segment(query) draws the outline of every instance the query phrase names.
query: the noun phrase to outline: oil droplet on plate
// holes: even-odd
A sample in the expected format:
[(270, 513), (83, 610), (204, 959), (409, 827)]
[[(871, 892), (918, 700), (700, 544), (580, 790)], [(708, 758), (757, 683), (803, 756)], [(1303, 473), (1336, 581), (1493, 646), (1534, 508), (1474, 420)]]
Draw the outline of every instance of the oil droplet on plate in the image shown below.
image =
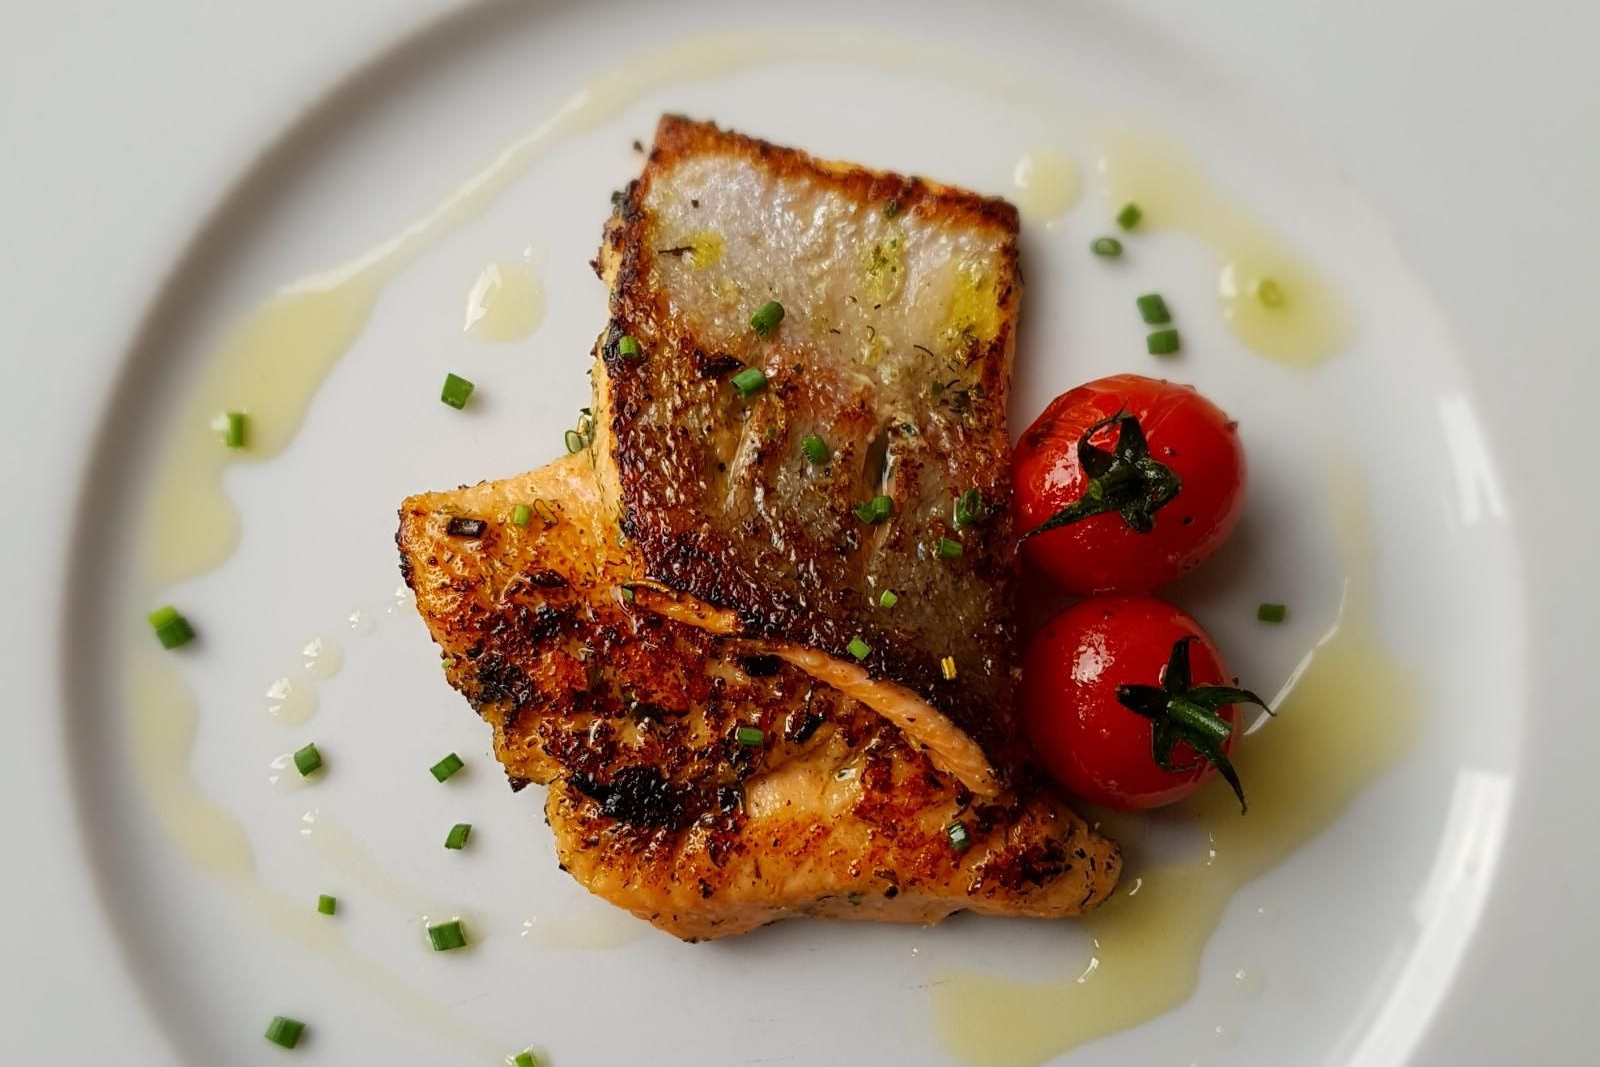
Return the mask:
[(305, 777), (301, 775), (294, 763), (293, 753), (283, 753), (269, 762), (268, 784), (276, 789), (286, 792), (298, 791), (307, 788), (309, 783)]
[(1348, 340), (1350, 330), (1343, 304), (1314, 269), (1256, 219), (1223, 195), (1198, 164), (1172, 142), (1121, 128), (1106, 135), (1100, 161), (1108, 210), (1115, 213), (1128, 203), (1137, 204), (1142, 213), (1136, 232), (1169, 229), (1189, 234), (1211, 247), (1219, 262), (1217, 288), (1224, 319), (1236, 337), (1252, 350), (1292, 367), (1310, 368), (1336, 355)]
[(305, 644), (302, 650), (306, 672), (314, 679), (324, 681), (331, 679), (342, 669), (344, 658), (342, 647), (333, 639), (325, 637), (315, 637)]
[(339, 822), (318, 809), (310, 809), (301, 816), (300, 835), (322, 862), (332, 870), (344, 884), (359, 891), (363, 899), (372, 900), (405, 915), (440, 914), (448, 909), (416, 890), (380, 861)]
[(397, 586), (392, 596), (391, 602), (385, 609), (385, 614), (394, 615), (410, 607), (415, 601), (414, 595), (408, 586), (403, 583)]
[(284, 676), (274, 681), (265, 692), (266, 710), (276, 720), (287, 725), (299, 725), (309, 720), (316, 711), (317, 701), (315, 690), (311, 684), (302, 681), (298, 682)]
[(1419, 727), (1420, 700), (1415, 679), (1382, 645), (1374, 627), (1369, 531), (1363, 496), (1353, 474), (1337, 471), (1332, 492), (1342, 561), (1347, 573), (1344, 596), (1332, 627), (1305, 657), (1272, 703), (1280, 715), (1250, 733), (1233, 760), (1250, 791), (1250, 817), (1241, 820), (1236, 800), (1226, 789), (1207, 789), (1182, 806), (1205, 832), (1194, 848), (1215, 858), (1150, 866), (1124, 877), (1138, 895), (1121, 893), (1080, 921), (1097, 943), (1092, 970), (1044, 984), (957, 971), (931, 990), (937, 1037), (959, 1061), (979, 1067), (1032, 1067), (1088, 1042), (1129, 1028), (1183, 1004), (1198, 983), (1202, 952), (1234, 893), (1313, 838), (1368, 784), (1411, 749)]
[(1016, 202), (1024, 217), (1036, 222), (1047, 223), (1062, 216), (1077, 203), (1082, 189), (1078, 165), (1073, 158), (1056, 149), (1042, 148), (1027, 152), (1017, 162), (1013, 175)]
[(622, 947), (638, 939), (642, 933), (643, 923), (626, 912), (610, 908), (577, 910), (559, 916), (531, 917), (523, 922), (521, 937), (537, 947), (551, 949), (608, 949)]
[(347, 623), (350, 630), (358, 636), (366, 636), (375, 632), (378, 622), (377, 617), (371, 613), (358, 609), (347, 616)]
[(1234, 990), (1243, 996), (1257, 996), (1264, 990), (1264, 978), (1258, 970), (1247, 968), (1237, 968), (1233, 974)]
[(497, 343), (518, 340), (532, 333), (541, 322), (544, 311), (544, 294), (542, 284), (530, 265), (517, 259), (490, 263), (482, 269), (467, 296), (463, 329), (480, 340)]

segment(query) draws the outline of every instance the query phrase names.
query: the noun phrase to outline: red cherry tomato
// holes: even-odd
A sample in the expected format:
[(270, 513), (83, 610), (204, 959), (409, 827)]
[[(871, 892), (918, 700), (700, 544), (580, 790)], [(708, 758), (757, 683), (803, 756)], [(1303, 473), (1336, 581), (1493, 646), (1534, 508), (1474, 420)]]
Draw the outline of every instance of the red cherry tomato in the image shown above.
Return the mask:
[[(1012, 456), (1013, 496), (1018, 532), (1026, 535), (1070, 508), (1082, 516), (1028, 538), (1022, 548), (1029, 559), (1065, 588), (1084, 595), (1100, 592), (1148, 592), (1166, 584), (1213, 555), (1236, 526), (1244, 503), (1245, 458), (1234, 424), (1225, 413), (1191, 387), (1134, 375), (1116, 375), (1083, 385), (1056, 398), (1022, 436)], [(1084, 467), (1085, 454), (1100, 476)]]
[[(1237, 740), (1241, 718), (1238, 703), (1261, 701), (1249, 692), (1234, 687), (1217, 649), (1195, 620), (1174, 606), (1151, 596), (1099, 596), (1082, 601), (1053, 617), (1028, 645), (1023, 664), (1023, 711), (1026, 728), (1042, 764), (1070, 792), (1090, 802), (1126, 812), (1170, 804), (1188, 796), (1221, 770), (1244, 800), (1227, 755)], [(1188, 680), (1172, 670), (1179, 656), (1187, 660)]]

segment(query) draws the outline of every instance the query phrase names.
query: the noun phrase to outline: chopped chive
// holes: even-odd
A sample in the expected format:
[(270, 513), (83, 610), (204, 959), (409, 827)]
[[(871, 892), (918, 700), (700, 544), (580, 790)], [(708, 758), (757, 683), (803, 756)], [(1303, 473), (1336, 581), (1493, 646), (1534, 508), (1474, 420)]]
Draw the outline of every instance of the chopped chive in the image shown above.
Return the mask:
[(970, 526), (976, 524), (983, 516), (983, 500), (981, 491), (975, 487), (964, 491), (957, 499), (954, 507), (953, 518), (956, 526)]
[(766, 387), (767, 379), (763, 371), (759, 368), (749, 367), (732, 377), (731, 383), (743, 398), (748, 398), (761, 391)]
[(227, 447), (237, 449), (245, 448), (247, 441), (247, 418), (245, 414), (238, 412), (228, 412), (225, 417), (226, 423), (224, 434), (224, 442)]
[(1281, 287), (1274, 279), (1264, 278), (1259, 281), (1255, 288), (1255, 295), (1260, 302), (1269, 307), (1276, 307), (1281, 306), (1284, 300), (1284, 294)]
[(534, 1053), (530, 1050), (526, 1050), (517, 1054), (514, 1058), (513, 1063), (513, 1067), (541, 1067), (540, 1061)]
[(1131, 230), (1136, 227), (1142, 218), (1142, 209), (1135, 203), (1129, 202), (1116, 214), (1116, 222), (1124, 230)]
[(864, 660), (872, 651), (870, 646), (860, 637), (856, 635), (848, 644), (846, 650), (853, 657), (859, 661)]
[(854, 514), (860, 521), (870, 524), (878, 524), (888, 519), (893, 513), (893, 499), (886, 495), (878, 495), (869, 500), (857, 505), (854, 510)]
[(532, 508), (528, 505), (522, 504), (518, 504), (513, 507), (511, 521), (514, 526), (523, 527), (529, 526), (532, 516)]
[(638, 340), (631, 335), (623, 335), (618, 341), (618, 354), (627, 359), (635, 359), (640, 357), (641, 349)]
[(831, 455), (831, 451), (825, 439), (817, 434), (809, 434), (801, 441), (801, 449), (807, 460), (814, 465), (819, 465), (825, 463)]
[(281, 1016), (274, 1016), (268, 1025), (265, 1034), (267, 1040), (288, 1050), (296, 1047), (302, 1035), (305, 1026), (304, 1022)]
[(783, 320), (785, 313), (781, 304), (775, 301), (768, 301), (759, 308), (752, 316), (750, 320), (750, 326), (761, 338), (769, 337)]
[(961, 556), (963, 550), (960, 542), (947, 538), (940, 537), (936, 550), (939, 557), (945, 559), (953, 559)]
[(1273, 603), (1263, 603), (1257, 607), (1257, 620), (1269, 623), (1280, 623), (1286, 620), (1287, 614), (1286, 605)]
[(763, 745), (765, 740), (764, 731), (758, 728), (745, 726), (737, 728), (735, 738), (738, 744), (748, 747), (758, 747)]
[(951, 823), (947, 828), (947, 836), (951, 849), (959, 854), (972, 846), (972, 839), (970, 834), (963, 822), (958, 820)]
[(296, 751), (292, 758), (297, 770), (302, 777), (307, 777), (321, 768), (323, 763), (322, 757), (315, 744), (311, 743)]
[(186, 619), (173, 607), (168, 604), (149, 614), (148, 620), (158, 640), (164, 649), (172, 650), (186, 644), (195, 638), (195, 633)]
[(449, 519), (446, 526), (447, 535), (457, 537), (475, 538), (482, 537), (487, 529), (487, 522), (481, 519), (457, 516)]
[(635, 591), (632, 587), (624, 586), (621, 591), (622, 599), (628, 603), (634, 603), (636, 599)]
[(449, 951), (467, 946), (466, 934), (460, 919), (440, 924), (428, 926), (426, 930), (432, 948), (436, 951)]
[(448, 833), (444, 847), (451, 850), (462, 850), (467, 843), (471, 830), (471, 824), (454, 824)]
[(442, 783), (451, 777), (463, 768), (464, 763), (458, 755), (452, 752), (431, 767), (430, 771), (436, 781)]
[(464, 408), (475, 388), (474, 383), (453, 373), (448, 373), (441, 391), (441, 399), (443, 403), (458, 410)]
[(337, 900), (333, 895), (322, 894), (318, 896), (317, 910), (321, 915), (331, 916), (337, 913)]
[(1098, 256), (1110, 258), (1120, 257), (1123, 252), (1123, 245), (1116, 237), (1099, 237), (1092, 241), (1090, 247), (1092, 253)]
[(892, 591), (886, 590), (880, 595), (878, 603), (882, 608), (893, 608), (898, 602), (898, 596)]
[(564, 444), (568, 454), (575, 454), (583, 451), (587, 444), (585, 437), (577, 431), (569, 429), (564, 433)]
[(1137, 297), (1136, 303), (1142, 319), (1147, 325), (1163, 325), (1171, 322), (1170, 312), (1162, 297), (1154, 292)]
[(1163, 356), (1175, 354), (1180, 350), (1179, 332), (1175, 329), (1164, 329), (1150, 333), (1147, 338), (1147, 350), (1150, 355)]
[(953, 656), (945, 656), (940, 661), (941, 674), (945, 680), (954, 680), (957, 676), (957, 667), (956, 662)]

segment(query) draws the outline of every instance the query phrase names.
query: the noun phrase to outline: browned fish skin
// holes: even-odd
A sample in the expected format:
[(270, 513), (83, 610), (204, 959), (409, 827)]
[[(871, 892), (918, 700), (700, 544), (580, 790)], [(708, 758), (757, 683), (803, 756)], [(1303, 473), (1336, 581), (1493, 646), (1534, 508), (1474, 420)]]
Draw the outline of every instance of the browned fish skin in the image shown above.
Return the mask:
[[(1015, 680), (1012, 603), (1015, 557), (1009, 518), (1006, 417), (1017, 292), (1016, 210), (1006, 203), (925, 181), (812, 159), (804, 154), (670, 115), (662, 120), (643, 175), (619, 199), (598, 263), (612, 287), (612, 320), (600, 343), (596, 366), (597, 470), (647, 577), (735, 615), (741, 634), (813, 647), (846, 662), (857, 637), (872, 649), (863, 664), (873, 675), (903, 685), (979, 744), (1003, 778), (1023, 762), (1012, 720)], [(975, 487), (988, 507), (982, 523), (958, 528), (952, 519), (955, 499)], [(786, 318), (770, 339), (756, 336), (748, 317), (771, 298), (783, 303)], [(894, 514), (880, 525), (863, 524), (852, 509), (881, 492), (893, 498)], [(768, 385), (747, 400), (729, 382), (743, 367), (761, 367)], [(808, 464), (799, 443), (815, 432), (833, 449), (828, 464)], [(618, 347), (624, 334), (638, 340), (642, 358), (625, 358)], [(941, 539), (961, 542), (959, 558), (939, 558)], [(894, 611), (877, 606), (885, 589), (900, 597)], [(955, 679), (940, 668), (952, 656)]]
[[(404, 574), (444, 658), (446, 675), (493, 727), (496, 751), (515, 787), (530, 781), (551, 783), (546, 809), (563, 867), (593, 892), (685, 940), (727, 936), (794, 915), (932, 923), (957, 910), (1043, 917), (1073, 915), (1096, 905), (1111, 892), (1121, 865), (1117, 850), (1031, 778), (992, 801), (979, 799), (934, 766), (882, 717), (779, 661), (638, 608), (622, 594), (636, 563), (620, 545), (615, 520), (599, 496), (586, 454), (516, 478), (406, 500), (397, 537)], [(959, 854), (950, 847), (947, 827), (959, 818), (971, 833), (973, 847)], [(450, 518), (483, 519), (481, 537), (451, 536)], [(514, 505), (535, 503), (536, 516), (526, 528), (509, 522)], [(763, 745), (738, 744), (739, 726), (762, 729)]]

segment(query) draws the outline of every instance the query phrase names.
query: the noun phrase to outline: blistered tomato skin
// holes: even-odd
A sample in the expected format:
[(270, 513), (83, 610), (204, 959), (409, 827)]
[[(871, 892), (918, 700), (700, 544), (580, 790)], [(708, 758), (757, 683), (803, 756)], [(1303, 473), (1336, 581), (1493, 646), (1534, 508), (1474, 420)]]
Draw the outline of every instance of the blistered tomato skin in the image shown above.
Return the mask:
[[(1213, 555), (1236, 527), (1245, 501), (1246, 463), (1235, 422), (1192, 387), (1134, 375), (1116, 375), (1083, 385), (1057, 397), (1022, 435), (1013, 454), (1013, 503), (1018, 534), (1024, 534), (1083, 497), (1090, 481), (1077, 456), (1079, 440), (1090, 427), (1123, 411), (1136, 416), (1148, 443), (1150, 458), (1168, 468), (1179, 479), (1178, 493), (1154, 512), (1152, 530), (1138, 533), (1114, 510), (1094, 515), (1027, 539), (1022, 548), (1028, 559), (1064, 588), (1083, 595), (1104, 592), (1149, 592), (1162, 587)], [(1091, 443), (1109, 452), (1116, 446), (1118, 431), (1109, 425), (1091, 436)]]
[[(1161, 685), (1174, 641), (1190, 638), (1191, 685), (1232, 685), (1232, 680), (1215, 645), (1192, 617), (1154, 596), (1096, 596), (1069, 607), (1050, 620), (1030, 643), (1023, 660), (1023, 712), (1026, 729), (1041, 763), (1069, 792), (1089, 802), (1125, 812), (1165, 806), (1189, 796), (1217, 773), (1185, 743), (1177, 744), (1170, 762), (1183, 770), (1166, 771), (1157, 764), (1152, 753), (1152, 723), (1121, 704), (1116, 697), (1119, 685)], [(1229, 706), (1218, 714), (1234, 728), (1222, 750), (1229, 752), (1239, 737), (1241, 717), (1238, 706)]]

